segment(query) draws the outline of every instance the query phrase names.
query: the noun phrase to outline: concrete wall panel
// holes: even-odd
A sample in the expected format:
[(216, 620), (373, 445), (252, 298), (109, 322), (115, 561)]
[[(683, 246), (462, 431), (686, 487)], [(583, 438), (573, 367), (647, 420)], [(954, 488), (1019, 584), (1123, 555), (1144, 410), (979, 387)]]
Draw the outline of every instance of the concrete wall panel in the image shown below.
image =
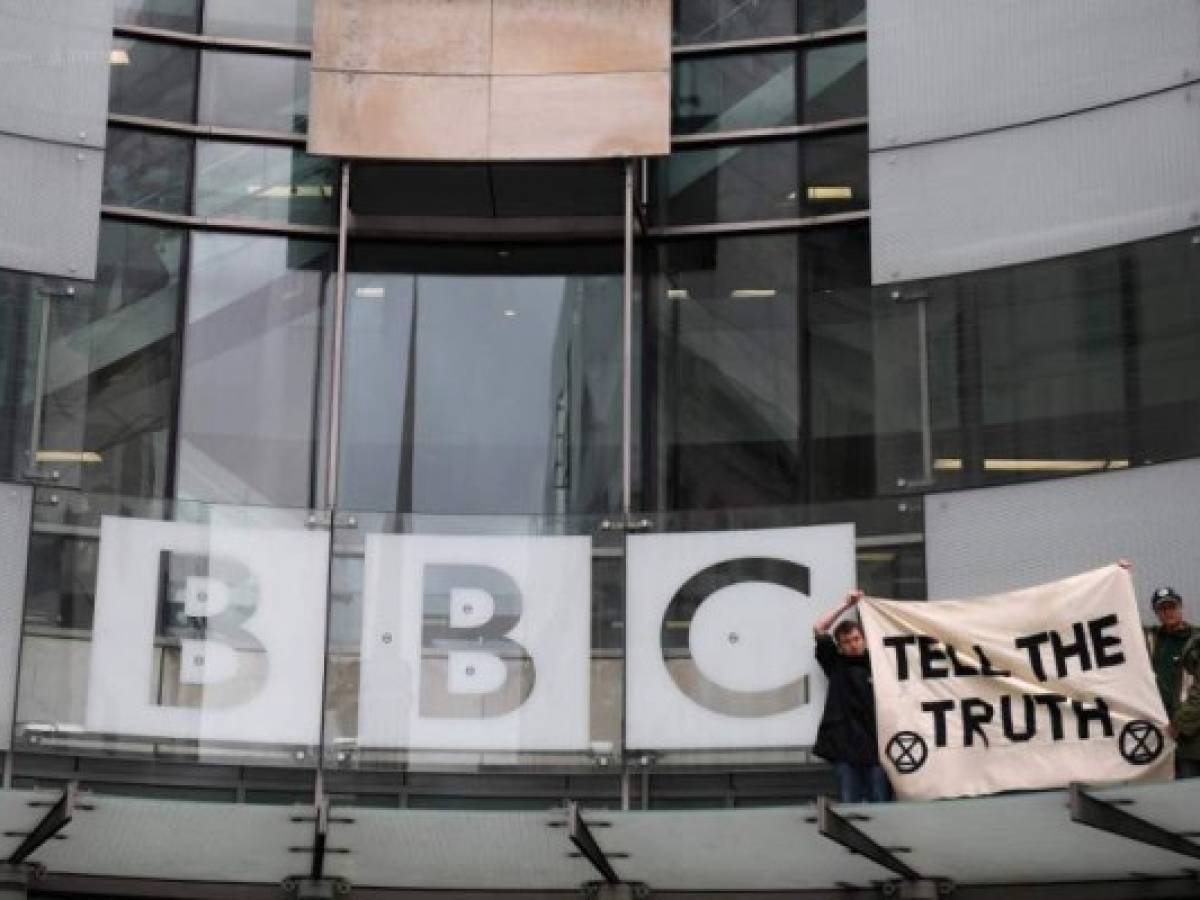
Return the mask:
[(670, 77), (654, 73), (613, 73), (609, 74), (532, 77), (499, 75), (492, 80), (492, 114), (489, 156), (494, 159), (583, 158), (636, 156), (653, 153), (656, 149), (647, 143), (647, 134), (654, 134), (661, 106), (669, 103)]
[(667, 154), (670, 146), (670, 0), (317, 0), (309, 151), (336, 156), (420, 160), (555, 160)]
[(492, 71), (498, 75), (527, 75), (618, 72), (665, 72), (670, 67), (671, 25), (669, 0), (608, 0), (602, 5), (592, 0), (499, 0), (494, 4)]
[(314, 112), (310, 121), (309, 148), (312, 153), (342, 156), (387, 158), (483, 160), (488, 157), (489, 79), (485, 76), (449, 76), (434, 78), (417, 75), (388, 75), (313, 71), (311, 105)]
[(450, 75), (487, 74), (490, 69), (492, 0), (347, 0), (318, 3), (315, 14), (313, 68), (361, 72)]

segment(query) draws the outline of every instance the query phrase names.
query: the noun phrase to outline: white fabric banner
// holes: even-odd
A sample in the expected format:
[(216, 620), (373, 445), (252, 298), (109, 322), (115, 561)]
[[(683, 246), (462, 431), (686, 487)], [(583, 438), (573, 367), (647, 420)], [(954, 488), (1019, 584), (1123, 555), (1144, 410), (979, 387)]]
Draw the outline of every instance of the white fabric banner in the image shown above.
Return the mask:
[(1145, 646), (1129, 572), (1114, 565), (1033, 588), (981, 598), (925, 602), (866, 600), (859, 605), (872, 663), (880, 756), (900, 799), (922, 799), (979, 795), (1008, 790), (1060, 787), (1074, 781), (1090, 783), (1169, 779), (1173, 770), (1173, 745), (1166, 733), (1167, 720)]

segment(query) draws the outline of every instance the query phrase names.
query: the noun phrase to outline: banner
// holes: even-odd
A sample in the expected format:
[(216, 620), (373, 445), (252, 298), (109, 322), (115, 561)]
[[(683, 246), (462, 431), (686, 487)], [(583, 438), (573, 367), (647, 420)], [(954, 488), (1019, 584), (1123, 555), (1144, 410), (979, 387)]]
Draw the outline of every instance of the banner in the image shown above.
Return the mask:
[(359, 743), (362, 747), (449, 750), (585, 750), (589, 745), (591, 583), (591, 542), (589, 537), (547, 536), (415, 536), (374, 534), (366, 538), (359, 700)]
[(630, 536), (627, 543), (626, 612), (626, 745), (637, 750), (792, 747), (814, 743), (827, 685), (814, 657), (813, 624), (822, 612), (844, 595), (854, 580), (854, 526), (847, 525)]
[(981, 795), (1008, 790), (1060, 787), (1074, 781), (1094, 783), (1171, 778), (1174, 746), (1166, 735), (1167, 721), (1146, 650), (1129, 573), (1115, 565), (1029, 589), (975, 599), (922, 602), (865, 600), (860, 606), (873, 674), (880, 756), (899, 798), (918, 799)]

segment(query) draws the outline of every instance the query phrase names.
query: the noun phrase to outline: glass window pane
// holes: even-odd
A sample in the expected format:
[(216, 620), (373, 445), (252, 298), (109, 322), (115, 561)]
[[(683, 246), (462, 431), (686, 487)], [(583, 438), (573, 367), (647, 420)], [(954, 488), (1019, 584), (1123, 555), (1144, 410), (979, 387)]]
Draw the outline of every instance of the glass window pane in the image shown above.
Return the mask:
[(361, 244), (352, 249), (343, 406), (342, 461), (339, 504), (350, 509), (461, 513), (561, 513), (611, 510), (619, 500), (621, 261), (620, 246), (442, 248), (431, 252), (420, 247)]
[(866, 45), (862, 41), (791, 51), (678, 59), (674, 66), (673, 93), (673, 132), (679, 134), (717, 132), (754, 128), (815, 123), (866, 115)]
[(188, 214), (187, 186), (190, 174), (193, 141), (189, 138), (111, 126), (108, 130), (102, 200), (104, 204), (183, 214)]
[(159, 28), (192, 33), (198, 32), (200, 0), (115, 0), (115, 20), (116, 24)]
[(336, 204), (334, 199), (335, 163), (331, 158), (311, 156), (293, 148), (207, 141), (199, 141), (197, 148), (195, 190), (195, 215), (221, 218), (275, 221), (314, 225), (332, 225), (336, 219)]
[(269, 237), (197, 233), (193, 235), (181, 402), (177, 496), (181, 498), (254, 505), (306, 506), (311, 502), (318, 361), (323, 300), (335, 257), (330, 243)]
[(228, 37), (257, 39), (287, 43), (307, 43), (311, 41), (313, 9), (313, 0), (254, 0), (253, 4), (242, 0), (204, 0), (204, 33)]
[(196, 84), (199, 53), (194, 49), (173, 44), (115, 37), (113, 44), (109, 110), (114, 113), (163, 119), (180, 122), (195, 122)]
[(52, 298), (49, 319), (43, 416), (39, 445), (41, 452), (67, 455), (39, 467), (44, 474), (53, 468), (61, 473), (57, 483), (95, 493), (142, 497), (163, 497), (169, 489), (170, 439), (175, 407), (177, 350), (176, 326), (181, 298), (180, 272), (186, 233), (181, 230), (107, 220), (102, 223), (97, 280), (72, 296)]
[[(658, 509), (687, 509), (794, 504), (809, 498), (806, 442), (814, 430), (806, 405), (810, 305), (837, 303), (840, 293), (870, 285), (865, 227), (823, 229), (798, 234), (671, 240), (652, 247), (648, 318), (653, 364), (644, 374), (650, 502)], [(823, 435), (847, 429), (834, 420), (844, 402), (834, 397), (826, 419), (816, 421)]]
[(867, 135), (864, 131), (794, 141), (725, 146), (711, 149), (681, 150), (653, 164), (652, 179), (655, 221), (662, 224), (692, 224), (817, 216), (863, 209), (869, 207)]
[(205, 124), (259, 130), (302, 133), (306, 130), (309, 83), (309, 60), (283, 56), (210, 51), (204, 51), (198, 120)]
[(774, 36), (780, 36), (860, 25), (865, 22), (865, 0), (674, 0), (675, 40), (677, 44), (711, 43)]

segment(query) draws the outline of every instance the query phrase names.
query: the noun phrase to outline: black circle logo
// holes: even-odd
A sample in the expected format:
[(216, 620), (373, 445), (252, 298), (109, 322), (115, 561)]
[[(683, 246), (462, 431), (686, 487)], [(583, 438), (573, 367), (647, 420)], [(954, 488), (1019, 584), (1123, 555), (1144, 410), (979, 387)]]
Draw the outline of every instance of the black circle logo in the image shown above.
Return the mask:
[(913, 731), (899, 731), (889, 741), (886, 747), (887, 756), (900, 774), (911, 774), (919, 770), (926, 763), (928, 756), (928, 747), (923, 737)]
[(1120, 753), (1129, 764), (1142, 766), (1154, 762), (1162, 754), (1164, 747), (1164, 739), (1161, 731), (1154, 723), (1144, 720), (1133, 720), (1126, 724), (1120, 733), (1119, 744)]

